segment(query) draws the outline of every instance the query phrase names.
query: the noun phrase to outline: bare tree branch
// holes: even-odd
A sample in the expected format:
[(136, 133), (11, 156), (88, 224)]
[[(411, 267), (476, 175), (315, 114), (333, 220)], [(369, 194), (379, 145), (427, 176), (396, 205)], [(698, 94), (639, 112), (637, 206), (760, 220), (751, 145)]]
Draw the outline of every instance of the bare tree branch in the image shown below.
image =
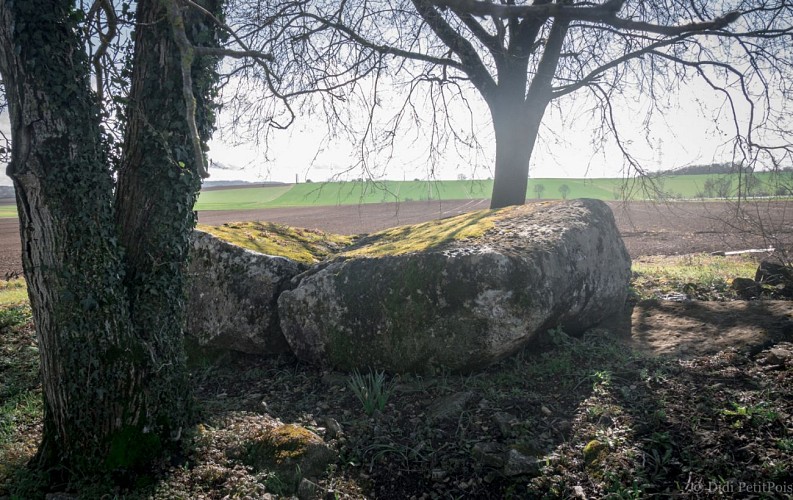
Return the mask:
[(206, 56), (228, 57), (240, 59), (241, 58), (252, 58), (256, 60), (260, 60), (270, 62), (274, 60), (272, 54), (254, 50), (236, 50), (217, 47), (213, 47), (193, 46), (194, 54)]
[(327, 20), (315, 15), (309, 14), (305, 14), (306, 18), (312, 19), (320, 23), (326, 27), (331, 28), (345, 34), (351, 40), (357, 43), (363, 47), (371, 49), (380, 54), (385, 55), (392, 55), (405, 58), (443, 66), (448, 66), (464, 70), (464, 65), (454, 59), (434, 57), (417, 52), (400, 49), (392, 46), (374, 43), (368, 40), (353, 30), (343, 24)]
[[(637, 130), (628, 131), (617, 112), (628, 102), (648, 99), (641, 133), (648, 145), (653, 135), (649, 128), (674, 109), (668, 96), (683, 92), (692, 82), (704, 82), (725, 108), (712, 111), (719, 120), (734, 121), (742, 113), (735, 135), (735, 157), (775, 165), (792, 153), (787, 147), (791, 133), (789, 96), (793, 94), (793, 62), (789, 56), (789, 38), (793, 32), (793, 5), (787, 0), (731, 0), (727, 2), (661, 0), (657, 2), (538, 0), (504, 0), (496, 3), (478, 0), (348, 0), (276, 1), (236, 0), (242, 11), (231, 15), (229, 23), (250, 48), (274, 56), (265, 69), (230, 70), (236, 78), (258, 77), (257, 87), (283, 101), (277, 107), (234, 97), (238, 112), (267, 109), (269, 122), (258, 119), (250, 125), (260, 131), (264, 122), (277, 126), (290, 124), (296, 113), (324, 110), (329, 130), (368, 141), (360, 150), (360, 167), (369, 172), (365, 157), (372, 157), (376, 143), (393, 152), (399, 127), (422, 127), (433, 144), (427, 151), (430, 164), (442, 158), (445, 142), (450, 140), (457, 146), (483, 149), (476, 134), (456, 131), (450, 103), (464, 101), (459, 96), (471, 91), (488, 105), (496, 134), (496, 178), (505, 167), (513, 177), (506, 183), (519, 192), (546, 107), (589, 106), (604, 113), (599, 126), (618, 146), (631, 170), (645, 171), (632, 149)], [(390, 118), (384, 117), (390, 100), (402, 103)], [(359, 105), (357, 114), (347, 109)], [(582, 88), (591, 92), (573, 95)]]
[(185, 102), (185, 113), (193, 147), (193, 154), (198, 173), (202, 179), (209, 176), (205, 163), (202, 145), (196, 122), (196, 101), (193, 93), (192, 74), (192, 64), (194, 56), (194, 51), (185, 31), (185, 23), (176, 0), (161, 0), (166, 8), (169, 22), (181, 56), (182, 91)]
[(625, 2), (620, 0), (606, 2), (600, 6), (590, 7), (571, 6), (559, 3), (554, 3), (526, 5), (506, 5), (474, 0), (428, 0), (436, 5), (479, 16), (537, 18), (557, 18), (586, 21), (607, 24), (620, 29), (632, 31), (640, 31), (672, 36), (694, 31), (720, 30), (733, 22), (741, 16), (741, 12), (736, 11), (728, 13), (711, 21), (674, 26), (666, 26), (616, 17), (616, 14)]
[(450, 26), (436, 10), (428, 0), (411, 0), (417, 12), (433, 31), (461, 60), (463, 71), (468, 75), (472, 82), (483, 95), (487, 96), (495, 92), (496, 84), (471, 43)]

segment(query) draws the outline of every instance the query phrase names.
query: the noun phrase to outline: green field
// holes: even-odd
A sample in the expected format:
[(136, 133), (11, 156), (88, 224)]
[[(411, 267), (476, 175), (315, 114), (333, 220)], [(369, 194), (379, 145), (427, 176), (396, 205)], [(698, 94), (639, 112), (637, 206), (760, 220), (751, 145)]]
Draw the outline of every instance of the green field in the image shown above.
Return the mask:
[[(450, 181), (403, 181), (307, 183), (284, 186), (231, 190), (206, 191), (200, 195), (196, 210), (233, 210), (263, 208), (341, 205), (412, 201), (478, 199), (488, 198), (492, 190), (492, 180)], [(568, 198), (591, 198), (605, 200), (637, 200), (665, 198), (674, 199), (693, 199), (705, 197), (718, 197), (715, 193), (709, 196), (705, 192), (706, 182), (712, 179), (721, 179), (730, 184), (733, 193), (738, 187), (738, 177), (718, 175), (682, 175), (664, 177), (654, 180), (609, 178), (591, 179), (564, 179), (560, 178), (530, 179), (526, 195), (531, 200), (538, 197), (536, 186), (543, 185), (540, 197), (544, 199), (562, 199), (561, 185), (569, 187)], [(754, 174), (758, 184), (753, 189), (754, 194), (761, 196), (774, 194), (781, 182), (793, 185), (793, 177), (780, 180), (777, 175), (770, 173)]]
[[(284, 207), (324, 206), (413, 201), (477, 199), (489, 198), (493, 184), (492, 180), (456, 180), (452, 181), (408, 181), (307, 183), (283, 186), (227, 190), (214, 190), (201, 193), (196, 210), (235, 210)], [(705, 192), (706, 181), (721, 180), (730, 184), (733, 195), (738, 185), (738, 176), (710, 175), (691, 175), (667, 176), (655, 180), (610, 178), (588, 179), (568, 179), (558, 178), (530, 179), (526, 195), (531, 200), (538, 197), (536, 186), (543, 185), (540, 197), (544, 199), (562, 199), (561, 185), (566, 185), (568, 198), (591, 198), (605, 200), (637, 200), (665, 198), (674, 199), (694, 199), (703, 197), (718, 197), (714, 192), (709, 196)], [(751, 193), (759, 196), (774, 195), (780, 183), (793, 186), (793, 177), (789, 173), (784, 179), (773, 173), (759, 173), (754, 175), (758, 182)]]
[[(481, 199), (489, 198), (493, 184), (492, 180), (462, 180), (438, 181), (381, 181), (309, 183), (204, 191), (200, 195), (195, 209), (221, 211), (287, 207), (326, 206), (415, 201)], [(734, 197), (738, 184), (738, 175), (669, 175), (651, 180), (611, 178), (581, 179), (546, 178), (530, 179), (527, 191), (528, 199), (562, 199), (561, 185), (567, 185), (567, 198), (591, 198), (605, 200), (624, 200), (721, 198), (720, 194), (706, 189), (707, 183), (717, 181), (727, 185), (727, 191)], [(787, 196), (793, 186), (793, 173), (755, 173), (756, 184), (751, 192), (754, 196), (780, 195), (780, 186), (788, 186)], [(16, 217), (16, 205), (0, 205), (0, 218)], [(539, 195), (536, 186), (543, 186)]]
[(290, 185), (285, 185), (281, 186), (276, 186), (245, 188), (225, 189), (214, 190), (202, 192), (199, 197), (199, 201), (196, 207), (199, 210), (228, 210), (231, 206), (235, 210), (256, 209), (264, 207), (270, 202), (277, 199), (289, 191), (293, 187)]
[(17, 218), (17, 209), (16, 204), (10, 203), (12, 204), (0, 204), (0, 218)]
[[(489, 198), (494, 183), (490, 180), (467, 180), (463, 181), (402, 181), (307, 183), (284, 186), (226, 190), (217, 190), (202, 192), (196, 206), (196, 210), (237, 210), (286, 207), (326, 206), (415, 201), (481, 199)], [(542, 179), (529, 181), (529, 198), (535, 198), (534, 183), (539, 181), (545, 185), (544, 199), (560, 198), (559, 186), (566, 183), (570, 188), (570, 197), (583, 197), (603, 199), (613, 199), (622, 184), (618, 179)]]

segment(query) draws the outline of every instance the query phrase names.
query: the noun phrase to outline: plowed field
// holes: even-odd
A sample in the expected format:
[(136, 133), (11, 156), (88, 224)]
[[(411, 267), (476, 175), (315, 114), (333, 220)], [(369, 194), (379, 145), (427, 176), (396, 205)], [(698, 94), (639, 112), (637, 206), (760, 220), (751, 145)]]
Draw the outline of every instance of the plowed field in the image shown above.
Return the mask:
[[(646, 255), (668, 255), (768, 247), (783, 241), (790, 245), (793, 240), (793, 205), (783, 202), (762, 202), (752, 205), (743, 205), (743, 215), (736, 215), (734, 204), (719, 202), (678, 202), (666, 204), (643, 202), (609, 202), (631, 257)], [(410, 202), (322, 207), (279, 208), (244, 211), (199, 211), (199, 221), (204, 224), (217, 225), (228, 222), (262, 220), (344, 234), (368, 233), (394, 226), (415, 223), (437, 218), (446, 217), (473, 210), (487, 208), (488, 200), (463, 200), (459, 201)], [(0, 277), (22, 272), (18, 223), (16, 219), (0, 219)], [(756, 230), (759, 225), (743, 223), (746, 217), (762, 220), (766, 238)]]

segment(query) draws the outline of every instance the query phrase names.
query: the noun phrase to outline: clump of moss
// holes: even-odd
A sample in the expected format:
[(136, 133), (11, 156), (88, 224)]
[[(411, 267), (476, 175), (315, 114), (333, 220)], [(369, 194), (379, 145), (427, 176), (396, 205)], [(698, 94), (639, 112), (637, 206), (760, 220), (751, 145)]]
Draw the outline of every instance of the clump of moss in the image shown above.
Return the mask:
[(592, 466), (603, 459), (608, 450), (608, 446), (600, 441), (593, 439), (587, 443), (583, 450), (583, 456), (586, 466)]
[(206, 232), (235, 245), (264, 254), (282, 256), (301, 263), (310, 264), (316, 263), (338, 252), (351, 244), (355, 241), (355, 237), (351, 236), (326, 233), (318, 230), (297, 228), (270, 222), (239, 222), (213, 226), (199, 225), (198, 229)]
[(296, 487), (302, 477), (315, 477), (321, 475), (329, 465), (337, 460), (337, 455), (333, 450), (324, 444), (322, 438), (310, 431), (297, 425), (287, 424), (258, 433), (247, 445), (244, 455), (244, 461), (256, 469), (272, 473), (280, 478), (285, 492), (289, 492)]
[(315, 434), (302, 427), (288, 424), (261, 433), (254, 440), (249, 450), (249, 456), (254, 462), (258, 461), (267, 463), (273, 461), (279, 465), (288, 460), (300, 458), (311, 445), (321, 444), (322, 440)]
[(283, 256), (304, 264), (314, 264), (335, 255), (350, 257), (380, 257), (419, 252), (434, 249), (455, 241), (478, 238), (494, 227), (497, 220), (507, 217), (517, 212), (531, 213), (554, 202), (546, 202), (504, 208), (496, 210), (481, 210), (442, 219), (387, 229), (364, 237), (333, 234), (311, 229), (296, 228), (271, 222), (247, 222), (227, 223), (220, 226), (197, 225), (197, 228), (235, 245), (269, 255)]

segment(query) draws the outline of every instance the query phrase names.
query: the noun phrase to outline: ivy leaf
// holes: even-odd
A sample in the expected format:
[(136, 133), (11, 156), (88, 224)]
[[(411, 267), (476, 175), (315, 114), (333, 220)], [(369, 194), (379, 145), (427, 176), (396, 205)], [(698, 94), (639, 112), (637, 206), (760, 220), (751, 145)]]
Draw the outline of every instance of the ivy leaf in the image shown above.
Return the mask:
[(85, 298), (80, 301), (81, 306), (82, 306), (85, 311), (91, 311), (96, 309), (98, 305), (98, 304), (91, 294)]

